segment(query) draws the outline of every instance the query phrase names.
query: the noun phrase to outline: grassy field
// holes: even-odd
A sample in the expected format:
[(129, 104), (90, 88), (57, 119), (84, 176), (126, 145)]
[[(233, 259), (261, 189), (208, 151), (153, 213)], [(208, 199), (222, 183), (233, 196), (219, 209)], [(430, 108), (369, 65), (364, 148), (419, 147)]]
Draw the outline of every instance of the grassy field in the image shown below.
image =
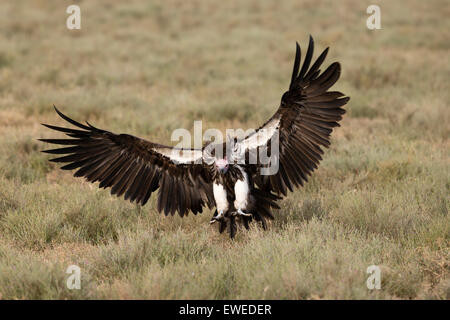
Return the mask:
[[(229, 1), (212, 3), (203, 1), (2, 1), (0, 5), (0, 299), (109, 299), (113, 298), (188, 299), (450, 299), (450, 220), (449, 216), (450, 78), (450, 8), (447, 1), (375, 1), (381, 8), (382, 30), (366, 29), (366, 9), (373, 1), (285, 1)], [(234, 242), (208, 224), (212, 212), (186, 218), (166, 217), (157, 213), (154, 198), (142, 208), (116, 198), (48, 162), (48, 155), (39, 152), (49, 147), (36, 138), (62, 137), (41, 126), (40, 122), (62, 124), (52, 108), (53, 103), (70, 116), (116, 132), (126, 132), (169, 145), (172, 130), (181, 127), (192, 130), (194, 120), (203, 120), (203, 128), (256, 128), (275, 111), (290, 79), (296, 40), (305, 48), (310, 33), (315, 37), (317, 51), (331, 47), (327, 62), (340, 61), (344, 70), (336, 88), (351, 97), (341, 128), (337, 129), (321, 165), (305, 187), (289, 195), (266, 232), (255, 226), (248, 232), (239, 232)], [(81, 6), (81, 30), (66, 29), (66, 7), (75, 2)], [(382, 282), (380, 291), (366, 288), (367, 266), (380, 265)], [(81, 268), (81, 290), (66, 289), (67, 267), (74, 264)]]

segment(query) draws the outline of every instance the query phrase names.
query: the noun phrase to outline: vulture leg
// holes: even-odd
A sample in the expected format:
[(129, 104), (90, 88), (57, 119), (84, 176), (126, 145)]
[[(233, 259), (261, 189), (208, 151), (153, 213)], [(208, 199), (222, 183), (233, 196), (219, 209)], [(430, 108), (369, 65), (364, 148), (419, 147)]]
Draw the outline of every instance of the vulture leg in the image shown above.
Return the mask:
[(249, 217), (253, 215), (249, 213), (244, 213), (241, 209), (237, 209), (237, 211), (233, 212), (233, 215), (239, 215)]
[[(216, 221), (220, 221), (224, 219), (224, 214), (222, 209), (217, 215), (214, 215), (210, 221), (210, 224), (212, 224), (216, 222)], [(217, 211), (216, 212), (217, 214)]]

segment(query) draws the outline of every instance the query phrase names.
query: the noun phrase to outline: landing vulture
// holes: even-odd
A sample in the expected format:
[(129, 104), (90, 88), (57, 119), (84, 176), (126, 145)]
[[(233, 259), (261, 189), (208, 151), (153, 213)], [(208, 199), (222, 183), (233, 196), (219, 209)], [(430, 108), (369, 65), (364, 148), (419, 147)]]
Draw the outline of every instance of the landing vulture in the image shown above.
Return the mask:
[(211, 223), (218, 223), (220, 233), (228, 227), (231, 238), (235, 236), (238, 222), (248, 229), (252, 220), (258, 221), (266, 230), (266, 219), (273, 219), (272, 209), (280, 209), (276, 202), (295, 188), (303, 185), (322, 159), (323, 147), (329, 147), (332, 129), (338, 126), (345, 111), (342, 107), (350, 100), (342, 92), (328, 91), (340, 77), (341, 66), (337, 61), (321, 72), (320, 68), (328, 52), (327, 47), (312, 64), (314, 42), (310, 36), (308, 49), (302, 65), (300, 48), (297, 42), (294, 65), (289, 89), (282, 96), (279, 108), (271, 118), (258, 129), (241, 137), (234, 137), (222, 143), (207, 144), (202, 149), (180, 149), (155, 143), (127, 134), (117, 134), (95, 127), (87, 122), (83, 124), (73, 120), (54, 107), (59, 116), (76, 128), (69, 128), (43, 124), (48, 128), (65, 133), (70, 138), (60, 139), (39, 139), (44, 142), (63, 146), (42, 152), (59, 155), (51, 161), (65, 164), (60, 169), (75, 170), (74, 177), (82, 177), (91, 182), (99, 182), (99, 188), (111, 188), (111, 193), (141, 205), (145, 205), (153, 192), (157, 192), (157, 211), (173, 215), (177, 212), (182, 217), (190, 213), (201, 213), (204, 207), (215, 208)]

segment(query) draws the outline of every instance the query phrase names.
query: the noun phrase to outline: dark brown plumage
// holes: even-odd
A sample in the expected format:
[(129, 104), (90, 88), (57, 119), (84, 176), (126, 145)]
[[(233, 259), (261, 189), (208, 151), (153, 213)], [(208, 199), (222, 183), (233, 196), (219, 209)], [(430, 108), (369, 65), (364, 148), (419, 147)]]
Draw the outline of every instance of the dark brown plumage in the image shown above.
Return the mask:
[[(100, 182), (99, 188), (111, 188), (111, 194), (121, 196), (125, 194), (125, 198), (138, 204), (145, 205), (152, 193), (160, 188), (158, 196), (158, 211), (173, 215), (177, 210), (181, 217), (191, 211), (195, 214), (202, 212), (203, 206), (214, 207), (214, 201), (212, 193), (211, 183), (201, 164), (179, 165), (175, 164), (166, 157), (154, 151), (153, 148), (162, 146), (127, 134), (118, 135), (95, 127), (89, 124), (86, 126), (69, 118), (63, 114), (55, 107), (56, 112), (64, 119), (82, 130), (65, 128), (44, 124), (48, 128), (66, 133), (70, 137), (75, 139), (38, 139), (41, 141), (53, 144), (68, 145), (72, 146), (62, 148), (42, 151), (51, 154), (69, 154), (49, 160), (54, 162), (69, 163), (60, 168), (64, 170), (78, 169), (74, 174), (75, 177), (84, 177), (91, 182)], [(179, 195), (175, 202), (173, 195)]]
[[(324, 50), (313, 65), (309, 68), (312, 57), (314, 46), (313, 38), (311, 36), (304, 64), (299, 72), (301, 56), (298, 43), (293, 71), (289, 90), (283, 94), (280, 106), (276, 113), (261, 127), (257, 130), (256, 134), (274, 119), (279, 119), (279, 170), (277, 174), (268, 176), (259, 175), (262, 165), (249, 166), (257, 186), (266, 191), (272, 191), (279, 194), (287, 195), (287, 190), (292, 191), (294, 187), (302, 186), (307, 181), (307, 177), (315, 170), (322, 159), (323, 151), (321, 147), (329, 147), (331, 133), (334, 127), (338, 127), (345, 110), (341, 108), (349, 101), (349, 97), (345, 97), (343, 93), (335, 91), (326, 92), (339, 78), (341, 70), (340, 64), (336, 62), (332, 64), (321, 74), (319, 69), (328, 52), (328, 48)], [(268, 147), (268, 143), (263, 145), (256, 146), (255, 148)]]
[[(142, 205), (146, 204), (152, 193), (158, 190), (157, 209), (166, 215), (178, 212), (181, 217), (191, 211), (195, 214), (202, 212), (203, 207), (216, 208), (212, 222), (219, 221), (219, 231), (223, 232), (229, 225), (229, 235), (233, 238), (237, 230), (237, 222), (241, 222), (247, 230), (253, 218), (266, 228), (266, 219), (273, 219), (271, 209), (280, 207), (275, 202), (297, 187), (303, 186), (309, 176), (318, 166), (323, 154), (322, 147), (329, 147), (332, 129), (337, 127), (345, 111), (342, 107), (350, 100), (340, 92), (329, 90), (339, 78), (341, 70), (339, 63), (332, 63), (322, 74), (320, 68), (328, 52), (327, 47), (311, 66), (314, 44), (311, 36), (303, 65), (301, 65), (301, 51), (298, 43), (289, 90), (283, 94), (278, 110), (263, 126), (243, 139), (235, 141), (248, 160), (252, 153), (264, 149), (275, 155), (271, 147), (273, 139), (279, 138), (278, 155), (265, 164), (259, 160), (255, 163), (231, 163), (225, 168), (218, 168), (218, 162), (205, 164), (205, 147), (201, 150), (190, 149), (182, 150), (154, 143), (126, 134), (117, 134), (97, 128), (88, 123), (84, 125), (68, 117), (55, 108), (60, 117), (77, 128), (73, 129), (44, 124), (48, 128), (65, 133), (71, 139), (39, 139), (44, 142), (64, 146), (60, 148), (43, 151), (59, 157), (49, 160), (66, 164), (60, 169), (75, 170), (74, 177), (84, 177), (91, 182), (99, 182), (100, 188), (111, 188), (111, 193)], [(262, 170), (270, 165), (277, 161), (278, 171), (270, 175), (262, 175)], [(228, 162), (226, 157), (220, 164)]]

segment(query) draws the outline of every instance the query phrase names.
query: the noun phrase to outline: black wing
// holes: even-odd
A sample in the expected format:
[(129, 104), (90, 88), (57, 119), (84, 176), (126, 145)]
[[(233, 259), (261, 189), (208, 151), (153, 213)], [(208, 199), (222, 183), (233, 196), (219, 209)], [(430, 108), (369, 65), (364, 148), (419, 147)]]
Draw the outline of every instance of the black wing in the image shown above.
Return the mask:
[(286, 195), (288, 190), (292, 191), (294, 187), (302, 186), (309, 176), (318, 165), (322, 157), (323, 152), (322, 147), (330, 146), (330, 136), (334, 127), (338, 127), (345, 110), (341, 108), (350, 100), (343, 93), (335, 91), (328, 91), (336, 82), (339, 78), (341, 70), (340, 64), (336, 62), (331, 64), (322, 74), (320, 68), (328, 52), (328, 48), (324, 50), (310, 68), (315, 43), (310, 36), (309, 45), (303, 65), (300, 70), (301, 51), (297, 42), (295, 61), (289, 90), (283, 94), (280, 107), (277, 111), (262, 127), (238, 142), (239, 149), (248, 156), (248, 152), (259, 152), (259, 148), (264, 148), (274, 155), (274, 150), (270, 150), (272, 139), (279, 138), (279, 156), (270, 161), (278, 161), (278, 170), (275, 174), (267, 175), (261, 175), (262, 169), (270, 165), (258, 162), (254, 165), (249, 166), (253, 173), (254, 182), (262, 189)]
[(153, 143), (128, 134), (115, 134), (111, 132), (99, 129), (89, 124), (85, 125), (71, 119), (63, 114), (55, 107), (56, 112), (65, 120), (78, 128), (74, 129), (42, 124), (48, 128), (63, 132), (72, 139), (38, 139), (44, 142), (66, 146), (61, 148), (42, 151), (50, 154), (65, 155), (49, 161), (67, 163), (60, 169), (69, 170), (77, 169), (74, 177), (84, 177), (91, 182), (100, 181), (99, 188), (111, 187), (111, 193), (142, 205), (146, 204), (152, 193), (159, 188), (158, 203), (158, 211), (173, 215), (177, 210), (181, 217), (190, 210), (195, 214), (202, 211), (203, 205), (211, 208), (214, 204), (212, 189), (208, 172), (203, 166), (201, 159), (203, 151), (188, 149), (177, 149)]

